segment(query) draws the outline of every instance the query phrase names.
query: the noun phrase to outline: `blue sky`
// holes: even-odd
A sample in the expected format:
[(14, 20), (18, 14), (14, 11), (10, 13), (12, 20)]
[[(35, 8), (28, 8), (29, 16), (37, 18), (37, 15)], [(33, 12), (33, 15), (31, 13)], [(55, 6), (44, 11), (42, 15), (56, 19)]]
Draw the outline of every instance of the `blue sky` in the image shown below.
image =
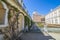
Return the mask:
[(40, 14), (46, 15), (47, 14), (48, 14), (50, 10), (56, 8), (59, 4), (60, 6), (60, 0), (23, 0), (24, 3), (31, 17), (33, 15), (31, 14), (35, 11), (36, 11)]

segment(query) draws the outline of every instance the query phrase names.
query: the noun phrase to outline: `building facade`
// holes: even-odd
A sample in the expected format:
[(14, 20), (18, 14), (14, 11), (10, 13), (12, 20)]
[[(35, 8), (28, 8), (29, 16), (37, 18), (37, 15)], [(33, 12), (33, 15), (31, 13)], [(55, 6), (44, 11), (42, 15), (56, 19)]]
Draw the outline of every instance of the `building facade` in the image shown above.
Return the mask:
[[(30, 25), (29, 23), (30, 21), (29, 22), (30, 19), (30, 18), (26, 10), (25, 9), (24, 7), (23, 9), (23, 1), (22, 0), (18, 1), (20, 0), (0, 0), (0, 31), (2, 31), (4, 33), (5, 37), (3, 37), (7, 40), (11, 39), (12, 40), (13, 40), (17, 38), (19, 33), (23, 30), (24, 30), (25, 26)], [(25, 16), (26, 16), (28, 21), (27, 21), (25, 20)], [(26, 21), (27, 23), (26, 24), (28, 25), (25, 25), (25, 23)], [(13, 37), (17, 37), (15, 38), (13, 39)], [(29, 20), (28, 20), (28, 19), (29, 19)]]
[(45, 17), (45, 23), (48, 24), (54, 24), (52, 25), (56, 24), (54, 25), (60, 25), (60, 6), (56, 7), (56, 8), (51, 10), (49, 13), (49, 15), (48, 13)]
[(45, 20), (44, 16), (40, 15), (36, 12), (33, 12), (33, 17), (32, 18), (34, 22), (43, 22), (41, 23), (45, 22)]

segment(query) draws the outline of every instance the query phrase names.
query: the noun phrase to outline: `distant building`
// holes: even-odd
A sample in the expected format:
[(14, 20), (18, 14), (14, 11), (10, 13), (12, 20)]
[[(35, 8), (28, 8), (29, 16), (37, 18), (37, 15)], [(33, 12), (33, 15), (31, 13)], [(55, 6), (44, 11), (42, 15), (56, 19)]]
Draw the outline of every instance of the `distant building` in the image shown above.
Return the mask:
[(60, 25), (60, 6), (56, 7), (56, 8), (51, 10), (45, 17), (45, 23), (47, 24), (51, 24), (52, 26), (52, 24), (56, 26), (56, 25)]
[(33, 12), (33, 17), (32, 18), (34, 22), (44, 22), (45, 20), (44, 16), (38, 14), (38, 12)]

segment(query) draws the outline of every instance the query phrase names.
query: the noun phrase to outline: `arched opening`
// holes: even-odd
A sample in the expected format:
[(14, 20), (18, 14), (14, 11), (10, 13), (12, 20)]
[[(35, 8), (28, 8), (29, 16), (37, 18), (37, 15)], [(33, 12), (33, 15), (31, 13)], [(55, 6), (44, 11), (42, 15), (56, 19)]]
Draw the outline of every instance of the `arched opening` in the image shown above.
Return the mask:
[(24, 30), (24, 15), (21, 13), (20, 12), (18, 19), (18, 21), (19, 25), (18, 23), (19, 29), (19, 31)]
[(0, 27), (7, 27), (8, 25), (8, 16), (7, 18), (8, 14), (8, 10), (9, 11), (6, 4), (3, 2), (1, 2), (0, 9), (1, 9), (0, 12)]

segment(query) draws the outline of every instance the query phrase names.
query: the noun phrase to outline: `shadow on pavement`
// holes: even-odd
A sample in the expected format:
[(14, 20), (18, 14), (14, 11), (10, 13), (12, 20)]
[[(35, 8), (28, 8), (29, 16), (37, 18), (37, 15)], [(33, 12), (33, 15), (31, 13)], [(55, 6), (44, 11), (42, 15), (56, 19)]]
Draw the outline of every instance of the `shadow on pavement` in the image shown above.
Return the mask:
[(40, 30), (37, 26), (33, 26), (30, 31), (24, 32), (23, 33), (20, 38), (22, 39), (20, 40), (56, 40), (50, 36), (45, 36)]

